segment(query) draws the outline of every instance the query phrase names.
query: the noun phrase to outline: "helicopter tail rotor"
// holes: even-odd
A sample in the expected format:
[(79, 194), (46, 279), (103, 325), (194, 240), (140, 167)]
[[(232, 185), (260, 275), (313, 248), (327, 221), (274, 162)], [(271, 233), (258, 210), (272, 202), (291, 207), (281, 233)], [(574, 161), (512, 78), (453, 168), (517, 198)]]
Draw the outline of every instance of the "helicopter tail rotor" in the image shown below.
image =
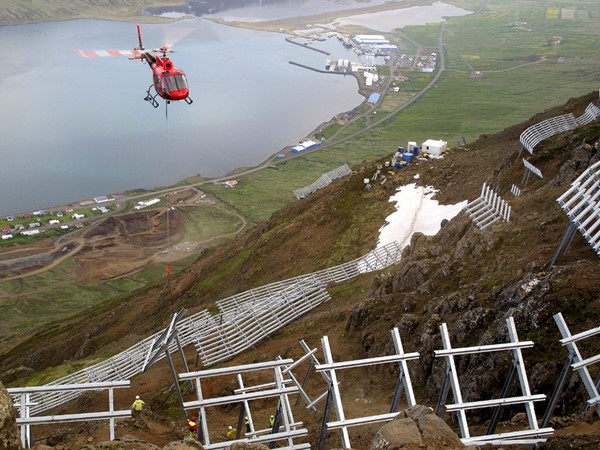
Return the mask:
[(144, 50), (142, 39), (140, 24), (137, 24), (137, 29), (139, 44), (139, 50), (142, 51)]

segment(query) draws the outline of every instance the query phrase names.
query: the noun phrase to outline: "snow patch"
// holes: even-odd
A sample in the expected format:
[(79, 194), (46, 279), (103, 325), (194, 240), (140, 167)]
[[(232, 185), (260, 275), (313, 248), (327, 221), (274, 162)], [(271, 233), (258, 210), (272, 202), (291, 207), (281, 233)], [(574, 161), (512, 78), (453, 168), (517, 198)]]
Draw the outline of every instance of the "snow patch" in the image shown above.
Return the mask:
[(389, 202), (395, 202), (397, 211), (386, 218), (387, 224), (380, 228), (377, 249), (394, 241), (398, 242), (402, 248), (408, 246), (414, 232), (420, 232), (429, 236), (437, 234), (441, 227), (441, 222), (445, 219), (449, 220), (456, 216), (467, 204), (468, 200), (452, 205), (440, 205), (438, 201), (432, 199), (437, 190), (430, 186), (425, 187), (417, 186), (413, 183), (399, 188), (397, 193), (390, 197)]

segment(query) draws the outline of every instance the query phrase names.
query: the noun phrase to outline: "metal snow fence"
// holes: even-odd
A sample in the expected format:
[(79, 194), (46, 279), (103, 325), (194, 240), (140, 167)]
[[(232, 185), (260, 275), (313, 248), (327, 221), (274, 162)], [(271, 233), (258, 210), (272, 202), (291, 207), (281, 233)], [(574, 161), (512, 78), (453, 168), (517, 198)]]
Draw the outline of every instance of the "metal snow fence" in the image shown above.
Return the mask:
[(301, 199), (314, 192), (327, 186), (337, 179), (352, 173), (350, 167), (346, 164), (345, 164), (333, 170), (322, 175), (321, 177), (311, 184), (305, 187), (297, 189), (293, 191), (297, 199)]
[(312, 279), (325, 285), (349, 280), (361, 274), (383, 269), (399, 262), (402, 253), (402, 249), (399, 243), (395, 241), (375, 249), (360, 258), (329, 268), (308, 274), (269, 284), (237, 294), (216, 302), (219, 309), (224, 317), (244, 311), (256, 304), (261, 303), (289, 286), (308, 279)]
[(547, 425), (553, 413), (563, 388), (567, 381), (568, 377), (569, 369), (577, 371), (585, 387), (588, 394), (588, 399), (584, 407), (583, 414), (589, 407), (594, 406), (599, 417), (600, 415), (600, 396), (598, 389), (599, 378), (594, 382), (587, 367), (590, 365), (600, 362), (600, 354), (584, 359), (583, 358), (577, 345), (577, 342), (600, 334), (600, 327), (591, 329), (572, 335), (561, 313), (560, 312), (553, 316), (558, 327), (562, 337), (560, 341), (563, 346), (566, 346), (569, 352), (566, 361), (543, 418), (542, 427)]
[[(406, 361), (419, 359), (419, 352), (408, 353), (404, 352), (398, 329), (394, 328), (391, 333), (396, 354), (350, 361), (334, 362), (327, 335), (322, 337), (322, 344), (325, 363), (314, 366), (316, 371), (322, 373), (327, 373), (328, 387), (327, 400), (323, 420), (319, 445), (319, 450), (325, 448), (328, 431), (338, 429), (340, 431), (343, 448), (352, 448), (348, 431), (348, 427), (391, 421), (399, 414), (397, 410), (403, 390), (406, 395), (408, 408), (416, 405), (412, 384)], [(383, 364), (397, 362), (400, 368), (395, 390), (389, 412), (375, 415), (346, 419), (344, 410), (336, 371), (343, 369), (364, 367)], [(337, 421), (328, 421), (332, 403), (336, 408)]]
[(579, 124), (573, 114), (569, 113), (564, 115), (554, 117), (543, 121), (529, 127), (520, 135), (520, 141), (524, 148), (532, 154), (533, 154), (534, 148), (542, 141), (552, 136), (577, 128)]
[(540, 170), (532, 164), (523, 158), (523, 163), (526, 169), (522, 183), (524, 186), (526, 185), (530, 175), (532, 172), (539, 177), (543, 179), (543, 176)]
[(590, 103), (583, 114), (576, 119), (579, 125), (584, 125), (592, 122), (600, 118), (600, 110), (597, 106), (592, 103)]
[(550, 264), (551, 268), (562, 249), (566, 253), (574, 236), (577, 229), (592, 247), (595, 252), (600, 256), (600, 161), (594, 164), (587, 169), (572, 183), (570, 188), (556, 200), (569, 219), (569, 223), (555, 254)]
[[(201, 438), (205, 449), (224, 449), (230, 447), (233, 442), (272, 443), (279, 441), (286, 441), (283, 447), (276, 448), (299, 449), (309, 449), (310, 445), (306, 443), (297, 444), (292, 441), (297, 438), (306, 438), (308, 431), (304, 428), (296, 429), (303, 424), (294, 420), (288, 396), (299, 392), (297, 387), (287, 387), (281, 368), (293, 364), (293, 359), (283, 359), (275, 361), (250, 364), (239, 366), (227, 367), (180, 374), (179, 377), (181, 381), (195, 381), (198, 399), (184, 403), (185, 410), (194, 410), (199, 409), (199, 416), (201, 423)], [(275, 422), (273, 429), (253, 433), (248, 437), (240, 438), (238, 425), (238, 435), (235, 440), (230, 440), (223, 442), (211, 443), (207, 420), (207, 408), (223, 405), (231, 405), (237, 403), (241, 405), (240, 418), (245, 411), (246, 417), (251, 418), (250, 407), (250, 401), (262, 399), (278, 399)], [(204, 378), (227, 376), (236, 374), (242, 393), (236, 392), (232, 395), (205, 399), (201, 382)], [(242, 374), (262, 370), (272, 370), (274, 375), (274, 383), (250, 388), (243, 387)], [(251, 430), (255, 429), (252, 422)]]
[[(207, 336), (212, 336), (216, 332), (222, 332), (218, 328), (220, 324), (243, 311), (247, 311), (252, 306), (246, 302), (262, 303), (288, 287), (306, 280), (310, 283), (321, 283), (324, 287), (328, 284), (347, 280), (367, 271), (384, 268), (399, 261), (402, 249), (396, 241), (381, 248), (376, 249), (362, 257), (344, 264), (309, 274), (270, 284), (238, 294), (217, 302), (222, 314), (213, 317), (206, 309), (191, 315), (179, 322), (178, 329), (181, 346), (193, 344)], [(162, 330), (149, 336), (122, 352), (101, 362), (53, 381), (50, 385), (60, 385), (111, 381), (127, 379), (141, 373), (149, 350), (163, 332)], [(74, 391), (66, 391), (55, 393), (37, 393), (32, 395), (32, 400), (37, 404), (31, 408), (33, 413), (38, 413), (55, 407), (77, 398), (81, 393)], [(178, 348), (175, 342), (169, 344), (169, 353), (174, 353)], [(165, 355), (160, 355), (156, 361), (163, 359)]]
[(212, 333), (201, 336), (196, 343), (196, 349), (204, 365), (208, 366), (228, 359), (250, 348), (287, 324), (331, 298), (322, 284), (310, 280), (297, 283), (283, 290), (278, 294), (256, 304), (251, 308), (244, 310), (214, 327)]
[(510, 219), (511, 206), (484, 183), (482, 189), (480, 196), (466, 205), (464, 209), (474, 223), (478, 228), (483, 229), (499, 220), (503, 219), (508, 222)]

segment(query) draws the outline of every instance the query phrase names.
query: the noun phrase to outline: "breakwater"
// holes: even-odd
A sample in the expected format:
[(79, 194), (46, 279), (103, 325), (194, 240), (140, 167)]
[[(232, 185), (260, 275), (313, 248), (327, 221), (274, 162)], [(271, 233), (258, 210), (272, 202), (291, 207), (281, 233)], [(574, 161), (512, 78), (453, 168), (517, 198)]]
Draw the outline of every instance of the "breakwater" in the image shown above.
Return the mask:
[(289, 61), (289, 65), (290, 64), (304, 68), (310, 70), (321, 73), (329, 74), (348, 75), (348, 73), (344, 72), (332, 72), (328, 70), (319, 69), (314, 67), (293, 61)]
[(294, 41), (292, 37), (287, 37), (285, 40), (290, 43), (300, 46), (307, 49), (322, 53), (329, 56), (330, 52), (312, 47), (310, 46), (306, 43), (301, 43)]

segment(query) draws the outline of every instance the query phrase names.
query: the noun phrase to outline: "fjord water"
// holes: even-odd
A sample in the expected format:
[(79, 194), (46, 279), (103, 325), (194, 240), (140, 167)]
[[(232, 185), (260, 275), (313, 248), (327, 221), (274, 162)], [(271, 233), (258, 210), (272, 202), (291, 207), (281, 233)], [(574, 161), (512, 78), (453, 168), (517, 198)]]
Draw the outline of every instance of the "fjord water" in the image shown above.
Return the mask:
[(352, 109), (363, 101), (354, 78), (317, 73), (288, 64), (292, 60), (316, 67), (324, 67), (326, 55), (284, 42), (284, 35), (229, 27), (199, 18), (166, 25), (142, 25), (144, 44), (149, 49), (170, 42), (176, 51), (170, 58), (188, 74), (192, 106), (178, 101), (168, 106), (168, 127), (164, 102), (156, 109), (142, 99), (151, 82), (150, 69), (138, 61), (128, 61), (126, 57), (85, 59), (75, 55), (77, 49), (130, 49), (137, 45), (136, 24), (85, 20), (0, 27), (0, 118), (2, 163), (0, 167), (0, 215), (17, 213), (138, 188), (149, 188), (170, 184), (189, 176), (217, 177), (239, 167), (255, 166), (285, 146), (294, 145), (316, 127), (338, 113)]

